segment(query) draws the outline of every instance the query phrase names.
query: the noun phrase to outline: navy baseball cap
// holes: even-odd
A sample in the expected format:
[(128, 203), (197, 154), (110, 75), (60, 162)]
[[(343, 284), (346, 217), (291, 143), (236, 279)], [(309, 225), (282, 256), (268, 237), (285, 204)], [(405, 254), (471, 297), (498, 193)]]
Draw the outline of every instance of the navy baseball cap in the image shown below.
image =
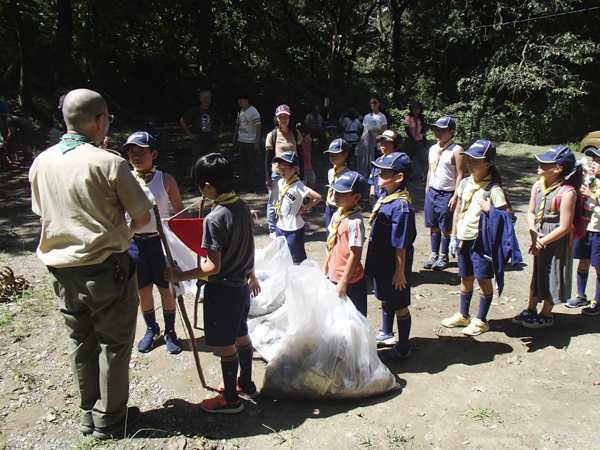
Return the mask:
[(412, 163), (410, 159), (406, 153), (400, 152), (393, 152), (380, 159), (371, 162), (372, 165), (381, 169), (391, 169), (399, 173), (403, 173), (407, 179), (413, 172)]
[(600, 149), (598, 149), (591, 147), (593, 148), (588, 148), (584, 153), (584, 155), (592, 157), (600, 157)]
[(338, 138), (333, 140), (330, 144), (328, 149), (323, 152), (324, 153), (349, 153), (350, 148), (349, 147), (348, 143), (344, 140), (340, 138)]
[(291, 166), (299, 166), (299, 158), (297, 154), (295, 152), (291, 151), (287, 151), (278, 156), (273, 158), (272, 161), (274, 163), (281, 162), (285, 162), (291, 164), (293, 165)]
[(490, 141), (486, 140), (478, 140), (470, 146), (468, 150), (461, 152), (461, 154), (468, 155), (475, 159), (486, 159), (490, 161), (494, 161), (496, 154), (496, 148), (494, 144)]
[(399, 135), (396, 131), (392, 130), (387, 130), (382, 133), (382, 134), (377, 136), (376, 139), (379, 140), (395, 141), (398, 137)]
[(563, 167), (563, 172), (565, 175), (570, 173), (574, 169), (576, 162), (575, 156), (569, 147), (563, 146), (555, 146), (547, 151), (545, 154), (539, 155), (535, 155), (534, 158), (538, 161), (542, 163), (555, 163)]
[(440, 118), (435, 122), (435, 123), (429, 126), (430, 129), (437, 128), (447, 128), (451, 131), (456, 129), (456, 125), (455, 120), (448, 116), (444, 116)]
[(363, 195), (366, 189), (367, 183), (365, 179), (362, 175), (357, 172), (352, 171), (348, 171), (339, 177), (335, 182), (331, 184), (326, 186), (332, 188), (335, 192), (342, 193), (357, 193)]
[(127, 139), (126, 143), (122, 147), (122, 152), (127, 152), (129, 144), (133, 144), (137, 145), (140, 147), (148, 148), (152, 151), (156, 150), (155, 139), (148, 133), (143, 131), (139, 131), (130, 135)]

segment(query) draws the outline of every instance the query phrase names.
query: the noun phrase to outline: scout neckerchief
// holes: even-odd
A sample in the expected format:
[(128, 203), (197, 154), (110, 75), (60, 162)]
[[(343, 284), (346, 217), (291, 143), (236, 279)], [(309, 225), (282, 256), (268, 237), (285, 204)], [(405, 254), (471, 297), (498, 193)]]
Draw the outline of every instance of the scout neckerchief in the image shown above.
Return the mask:
[(406, 202), (411, 203), (409, 191), (405, 188), (400, 191), (397, 191), (392, 194), (385, 197), (386, 198), (380, 197), (375, 206), (371, 215), (368, 228), (367, 233), (368, 234), (373, 222), (377, 216), (378, 213), (382, 205), (385, 204), (390, 203), (398, 199), (402, 199), (408, 201)]
[(341, 212), (343, 208), (338, 208), (338, 216), (334, 218), (331, 227), (330, 232), (327, 239), (327, 256), (330, 255), (336, 242), (337, 235), (337, 231), (340, 224), (342, 222), (347, 218), (355, 214), (360, 211), (362, 211), (361, 207), (357, 205), (353, 208), (343, 214)]
[(450, 146), (453, 142), (451, 138), (444, 146), (439, 148), (438, 151), (436, 159), (433, 165), (433, 169), (432, 174), (435, 174), (437, 168), (441, 158), (441, 156), (444, 150)]
[(275, 211), (277, 216), (279, 216), (280, 208), (281, 210), (282, 199), (293, 184), (300, 180), (297, 175), (294, 175), (286, 185), (281, 191), (276, 205)]
[(536, 225), (541, 228), (542, 224), (542, 219), (543, 219), (546, 202), (547, 196), (552, 192), (564, 184), (565, 180), (562, 178), (554, 183), (548, 187), (546, 185), (546, 180), (544, 176), (542, 176), (540, 182), (540, 187), (543, 194), (543, 197), (541, 201), (540, 208), (537, 214), (536, 221)]
[[(333, 171), (333, 173), (329, 180), (329, 184), (331, 185), (335, 180), (336, 176), (344, 170), (347, 169), (347, 166), (348, 165), (344, 164), (339, 166), (334, 166)], [(330, 188), (328, 192), (327, 197), (326, 204), (330, 204), (333, 198), (333, 189)]]
[(148, 178), (156, 173), (156, 166), (154, 166), (148, 171), (139, 171), (136, 169), (134, 175), (136, 179), (140, 184), (144, 185), (148, 183)]
[(96, 146), (94, 141), (84, 136), (77, 134), (67, 133), (62, 136), (60, 141), (58, 144), (59, 149), (63, 155), (64, 154), (80, 145), (86, 144), (90, 144)]
[(224, 205), (231, 204), (239, 200), (239, 197), (233, 192), (228, 192), (230, 193), (225, 193), (221, 194), (215, 199), (211, 209), (211, 211), (215, 209), (217, 205)]
[(600, 179), (599, 179), (595, 177), (589, 182), (589, 189), (593, 192), (594, 196), (596, 200), (600, 194), (599, 189), (600, 191)]
[(488, 185), (492, 180), (492, 176), (488, 175), (478, 182), (476, 183), (472, 174), (468, 179), (471, 188), (466, 197), (462, 205), (460, 212), (459, 221), (462, 220), (465, 215), (467, 210), (469, 207), (473, 197), (474, 193), (480, 189)]

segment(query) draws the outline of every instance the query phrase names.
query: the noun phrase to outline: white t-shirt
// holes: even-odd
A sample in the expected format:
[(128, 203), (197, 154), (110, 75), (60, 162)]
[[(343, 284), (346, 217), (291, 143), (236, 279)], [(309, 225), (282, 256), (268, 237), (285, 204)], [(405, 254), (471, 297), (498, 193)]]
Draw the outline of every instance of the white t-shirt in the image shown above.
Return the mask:
[(236, 123), (238, 126), (238, 142), (255, 144), (256, 134), (256, 125), (261, 124), (260, 114), (252, 105), (248, 109), (239, 111), (236, 119)]
[[(300, 216), (296, 216), (303, 204), (303, 200), (309, 193), (311, 189), (305, 186), (301, 181), (297, 181), (286, 192), (281, 201), (281, 206), (277, 223), (277, 227), (284, 231), (293, 231), (301, 229), (305, 223), (301, 215)], [(279, 186), (279, 192), (282, 193), (286, 185), (286, 181), (282, 178), (278, 180)]]
[(346, 142), (350, 143), (354, 143), (359, 141), (360, 137), (359, 132), (361, 125), (358, 119), (351, 120), (350, 118), (346, 117), (343, 120), (342, 125), (344, 128), (345, 133), (343, 134), (343, 138)]
[[(480, 206), (480, 201), (484, 194), (487, 185), (482, 188), (475, 191), (462, 218), (460, 218), (462, 210), (462, 205), (466, 203), (466, 198), (472, 188), (471, 184), (467, 182), (462, 192), (460, 185), (458, 194), (461, 201), (461, 210), (459, 210), (459, 219), (457, 223), (457, 236), (458, 240), (475, 240), (478, 234), (479, 222), (482, 210)], [(506, 199), (503, 190), (498, 186), (488, 191), (491, 202), (494, 207), (499, 208), (507, 205)]]
[(439, 147), (438, 142), (429, 148), (429, 163), (431, 170), (429, 181), (429, 186), (437, 190), (448, 191), (454, 191), (456, 187), (457, 172), (455, 164), (452, 163), (453, 156), (463, 151), (462, 147), (454, 143), (449, 146), (443, 151), (434, 174), (433, 167), (437, 158)]
[(367, 131), (367, 132), (373, 129), (382, 129), (383, 125), (387, 125), (387, 120), (385, 115), (379, 112), (375, 115), (372, 113), (367, 114), (363, 119), (363, 126)]

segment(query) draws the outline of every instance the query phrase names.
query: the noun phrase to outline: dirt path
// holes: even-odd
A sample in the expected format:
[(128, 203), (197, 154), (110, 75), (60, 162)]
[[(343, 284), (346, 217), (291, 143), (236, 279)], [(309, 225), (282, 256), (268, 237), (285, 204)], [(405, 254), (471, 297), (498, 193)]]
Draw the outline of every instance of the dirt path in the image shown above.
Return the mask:
[[(52, 449), (125, 448), (163, 449), (204, 448), (249, 448), (346, 449), (350, 448), (479, 449), (600, 449), (600, 432), (597, 424), (600, 411), (600, 318), (590, 318), (561, 306), (555, 308), (555, 327), (536, 331), (512, 324), (509, 319), (525, 307), (531, 272), (531, 256), (524, 253), (524, 267), (506, 272), (506, 288), (501, 298), (495, 298), (489, 315), (491, 331), (475, 338), (465, 337), (458, 331), (442, 328), (439, 321), (457, 311), (459, 283), (455, 261), (443, 274), (420, 269), (428, 255), (429, 235), (422, 225), (422, 184), (412, 188), (419, 230), (416, 244), (412, 308), (413, 322), (410, 359), (389, 366), (402, 385), (403, 390), (368, 400), (337, 402), (292, 401), (257, 398), (255, 402), (245, 402), (246, 411), (233, 417), (216, 417), (203, 413), (197, 405), (208, 393), (200, 388), (181, 322), (177, 325), (186, 350), (178, 356), (168, 355), (162, 346), (145, 355), (134, 349), (131, 365), (131, 402), (144, 410), (140, 433), (128, 440), (99, 443), (77, 434), (77, 400), (66, 353), (67, 339), (45, 269), (34, 254), (39, 224), (29, 209), (29, 195), (25, 174), (0, 173), (0, 183), (6, 195), (0, 201), (0, 265), (8, 265), (33, 283), (33, 289), (11, 304), (0, 304), (0, 448)], [(309, 217), (307, 253), (321, 263), (324, 253), (323, 208)], [(527, 233), (524, 217), (527, 189), (515, 183), (509, 191), (519, 218), (516, 228), (523, 251), (527, 249)], [(216, 386), (220, 379), (220, 363), (212, 348), (205, 347), (201, 330), (196, 331), (207, 382)], [(242, 197), (261, 214), (263, 226), (255, 229), (257, 248), (267, 244), (264, 210), (265, 195), (247, 194)], [(369, 321), (377, 330), (381, 321), (378, 300), (369, 295)], [(256, 383), (261, 385), (266, 363), (256, 358), (254, 366)], [(516, 159), (507, 170), (531, 170)], [(143, 335), (144, 327), (140, 316), (136, 341)], [(192, 314), (192, 300), (187, 298), (188, 312)], [(587, 295), (593, 295), (594, 287), (590, 281)]]

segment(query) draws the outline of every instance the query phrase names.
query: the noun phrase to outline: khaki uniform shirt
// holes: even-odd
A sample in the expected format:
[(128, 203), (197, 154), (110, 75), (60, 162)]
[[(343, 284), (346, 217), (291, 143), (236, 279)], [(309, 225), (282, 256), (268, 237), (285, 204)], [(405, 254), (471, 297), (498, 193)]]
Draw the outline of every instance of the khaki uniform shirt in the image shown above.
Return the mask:
[(54, 145), (36, 157), (29, 173), (32, 195), (32, 211), (42, 218), (42, 228), (37, 254), (44, 264), (57, 268), (83, 266), (101, 263), (112, 254), (126, 251), (130, 247), (131, 234), (126, 222), (125, 211), (134, 219), (142, 216), (151, 209), (152, 205), (130, 171), (128, 163), (115, 152), (98, 148), (90, 144), (83, 144), (64, 154)]

